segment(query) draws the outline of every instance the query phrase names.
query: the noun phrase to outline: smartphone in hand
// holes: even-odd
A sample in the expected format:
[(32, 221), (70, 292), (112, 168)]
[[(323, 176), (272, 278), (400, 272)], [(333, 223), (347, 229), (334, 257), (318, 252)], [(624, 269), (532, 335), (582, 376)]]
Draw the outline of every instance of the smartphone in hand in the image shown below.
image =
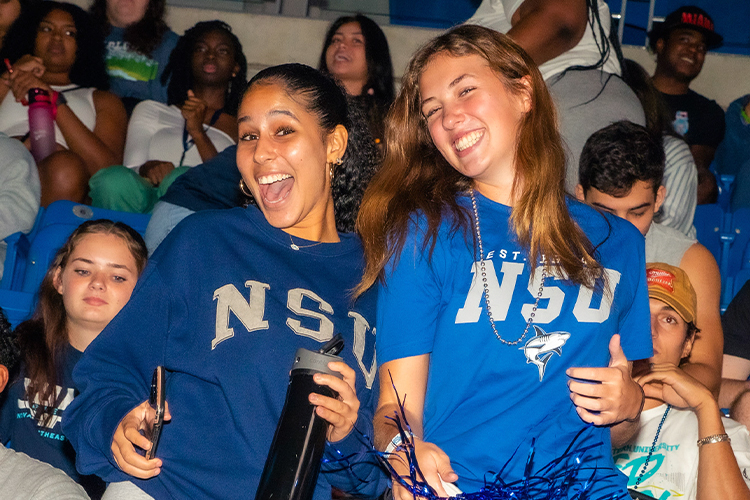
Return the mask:
[(150, 406), (155, 409), (156, 414), (153, 426), (150, 432), (146, 432), (146, 436), (151, 442), (151, 448), (146, 451), (145, 457), (148, 459), (154, 458), (158, 444), (164, 420), (166, 395), (165, 394), (165, 388), (166, 384), (165, 369), (163, 366), (158, 366), (155, 370), (152, 378), (151, 391), (149, 401)]

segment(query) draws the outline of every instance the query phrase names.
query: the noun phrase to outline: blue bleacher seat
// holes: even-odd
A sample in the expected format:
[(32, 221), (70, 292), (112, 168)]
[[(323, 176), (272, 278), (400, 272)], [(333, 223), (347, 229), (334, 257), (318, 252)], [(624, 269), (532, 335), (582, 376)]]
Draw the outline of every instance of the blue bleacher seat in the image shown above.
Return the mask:
[(723, 174), (719, 175), (717, 174), (716, 176), (719, 189), (719, 194), (717, 202), (725, 211), (730, 211), (730, 203), (734, 186), (735, 175)]
[(750, 241), (750, 208), (742, 208), (735, 211), (732, 216), (732, 224), (730, 232), (733, 240), (729, 248), (728, 261), (728, 276), (734, 276), (741, 269), (750, 268), (750, 248), (748, 244)]
[(711, 204), (709, 205), (698, 205), (695, 212), (694, 223), (696, 229), (698, 241), (706, 247), (713, 255), (719, 264), (721, 260), (722, 241), (721, 237), (724, 223), (724, 212), (718, 204)]
[(44, 276), (57, 251), (61, 247), (72, 232), (84, 221), (94, 219), (107, 219), (124, 222), (143, 235), (150, 219), (149, 214), (135, 214), (96, 208), (67, 201), (58, 201), (53, 203), (38, 217), (34, 228), (29, 235), (18, 233), (7, 238), (8, 246), (5, 263), (5, 270), (0, 289), (0, 306), (5, 310), (13, 327), (29, 316), (36, 302), (35, 295)]
[(19, 324), (30, 317), (35, 303), (35, 294), (10, 290), (0, 290), (0, 305), (12, 327), (15, 328)]

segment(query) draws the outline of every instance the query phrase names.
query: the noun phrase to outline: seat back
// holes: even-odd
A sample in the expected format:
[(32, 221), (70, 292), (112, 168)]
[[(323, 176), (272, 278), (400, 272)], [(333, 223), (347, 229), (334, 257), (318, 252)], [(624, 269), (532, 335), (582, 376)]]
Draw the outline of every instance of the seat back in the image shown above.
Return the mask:
[(731, 233), (733, 237), (733, 241), (729, 249), (728, 264), (728, 275), (733, 276), (742, 269), (746, 268), (750, 268), (750, 208), (742, 208), (737, 210), (733, 213), (732, 222)]
[[(36, 303), (38, 289), (45, 274), (55, 255), (73, 231), (83, 222), (94, 219), (108, 219), (125, 223), (144, 236), (151, 215), (136, 214), (96, 208), (67, 201), (57, 201), (48, 206), (38, 218), (34, 228), (29, 235), (17, 234), (5, 240), (12, 241), (12, 263), (4, 274), (3, 284), (0, 288), (0, 305), (5, 311), (13, 327), (30, 316)], [(6, 267), (9, 261), (6, 257)]]
[(718, 264), (721, 260), (722, 239), (721, 241), (722, 226), (724, 219), (724, 212), (720, 206), (716, 204), (698, 205), (695, 212), (694, 225), (696, 229), (698, 241), (708, 249), (713, 254)]
[(102, 219), (124, 222), (143, 235), (151, 215), (129, 213), (91, 207), (68, 201), (58, 201), (51, 204), (40, 221), (40, 225), (30, 247), (21, 291), (35, 293), (56, 253), (62, 246), (70, 235), (79, 225), (87, 220)]
[(35, 294), (12, 290), (0, 290), (0, 306), (4, 312), (12, 328), (14, 328), (24, 321), (30, 318), (35, 304)]
[(719, 205), (726, 211), (730, 211), (730, 204), (734, 187), (735, 176), (728, 174), (716, 175), (719, 192), (717, 203)]

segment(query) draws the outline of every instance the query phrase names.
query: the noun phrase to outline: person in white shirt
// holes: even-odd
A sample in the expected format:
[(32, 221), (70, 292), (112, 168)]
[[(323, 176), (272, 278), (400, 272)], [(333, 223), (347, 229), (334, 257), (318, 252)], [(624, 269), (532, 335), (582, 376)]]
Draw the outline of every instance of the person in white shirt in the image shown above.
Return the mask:
[(642, 386), (646, 397), (640, 420), (640, 431), (626, 444), (613, 450), (616, 466), (627, 475), (629, 488), (661, 500), (671, 498), (711, 500), (715, 499), (750, 500), (748, 470), (750, 466), (750, 434), (745, 426), (723, 417), (711, 391), (680, 368), (680, 362), (689, 356), (695, 337), (701, 333), (695, 325), (697, 306), (696, 294), (687, 275), (682, 269), (662, 263), (646, 264), (646, 273), (649, 293), (654, 357), (634, 363), (633, 375)]

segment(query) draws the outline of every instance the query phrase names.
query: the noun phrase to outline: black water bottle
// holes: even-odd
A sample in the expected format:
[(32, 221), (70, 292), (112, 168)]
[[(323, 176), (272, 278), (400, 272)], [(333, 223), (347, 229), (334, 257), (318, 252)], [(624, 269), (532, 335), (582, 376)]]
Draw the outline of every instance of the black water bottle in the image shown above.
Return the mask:
[(337, 335), (333, 340), (325, 345), (317, 352), (301, 348), (297, 350), (291, 372), (285, 402), (267, 458), (256, 495), (254, 500), (308, 500), (312, 499), (320, 469), (329, 423), (317, 415), (315, 408), (309, 401), (309, 394), (313, 392), (334, 398), (338, 397), (337, 393), (328, 387), (316, 384), (313, 379), (314, 373), (327, 373), (341, 378), (341, 374), (330, 370), (327, 365), (332, 361), (342, 361), (342, 357), (336, 356), (344, 345), (341, 336)]

